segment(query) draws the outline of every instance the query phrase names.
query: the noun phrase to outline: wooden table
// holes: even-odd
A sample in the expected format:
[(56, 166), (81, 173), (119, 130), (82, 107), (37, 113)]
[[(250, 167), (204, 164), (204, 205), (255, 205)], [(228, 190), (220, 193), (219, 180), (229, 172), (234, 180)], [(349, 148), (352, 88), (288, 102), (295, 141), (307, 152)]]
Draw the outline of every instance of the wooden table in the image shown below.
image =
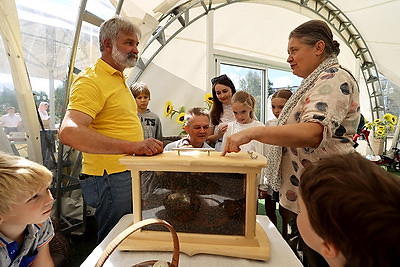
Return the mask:
[[(202, 254), (191, 256), (181, 253), (180, 256), (179, 266), (188, 267), (255, 267), (259, 266), (266, 267), (303, 267), (301, 263), (284, 240), (274, 225), (272, 224), (267, 216), (257, 215), (257, 221), (263, 228), (266, 232), (270, 241), (271, 255), (269, 261), (262, 261), (238, 258), (222, 256)], [(117, 249), (111, 255), (104, 267), (116, 266), (121, 267), (131, 266), (140, 262), (154, 259), (161, 260), (170, 261), (172, 257), (172, 252), (124, 252)], [(94, 266), (105, 248), (111, 241), (115, 237), (132, 223), (133, 218), (132, 214), (126, 214), (107, 236), (92, 252), (82, 264), (81, 267), (90, 267)]]

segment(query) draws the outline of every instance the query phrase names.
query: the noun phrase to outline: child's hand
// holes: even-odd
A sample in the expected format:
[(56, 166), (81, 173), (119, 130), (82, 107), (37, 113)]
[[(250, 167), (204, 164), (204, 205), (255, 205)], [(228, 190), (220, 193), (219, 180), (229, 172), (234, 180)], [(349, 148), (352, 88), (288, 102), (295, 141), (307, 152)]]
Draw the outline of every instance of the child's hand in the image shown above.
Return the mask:
[(219, 129), (219, 133), (221, 137), (225, 132), (226, 132), (228, 128), (228, 124), (226, 124), (222, 125)]

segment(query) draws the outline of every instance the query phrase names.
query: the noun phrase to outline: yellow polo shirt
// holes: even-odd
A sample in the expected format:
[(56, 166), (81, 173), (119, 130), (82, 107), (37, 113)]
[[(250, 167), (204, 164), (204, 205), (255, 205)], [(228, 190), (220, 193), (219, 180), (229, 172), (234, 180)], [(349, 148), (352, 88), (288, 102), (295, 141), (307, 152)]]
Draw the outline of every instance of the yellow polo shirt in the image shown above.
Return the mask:
[[(141, 123), (137, 115), (137, 105), (126, 83), (124, 75), (119, 71), (115, 69), (99, 58), (95, 65), (82, 71), (74, 81), (72, 85), (68, 109), (81, 111), (94, 119), (88, 127), (106, 136), (129, 141), (139, 141), (143, 140), (143, 133)], [(127, 170), (126, 165), (121, 165), (118, 161), (123, 154), (116, 155), (83, 153), (82, 172), (89, 175), (103, 175), (104, 169), (109, 174), (120, 172)], [(74, 137), (79, 139), (79, 136)]]

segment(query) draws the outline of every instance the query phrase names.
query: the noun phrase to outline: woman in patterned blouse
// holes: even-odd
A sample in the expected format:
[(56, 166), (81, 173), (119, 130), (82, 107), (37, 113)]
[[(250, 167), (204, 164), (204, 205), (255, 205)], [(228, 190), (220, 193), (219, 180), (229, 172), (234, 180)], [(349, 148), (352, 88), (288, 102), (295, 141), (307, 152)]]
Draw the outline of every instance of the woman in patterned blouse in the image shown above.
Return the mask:
[[(318, 20), (312, 20), (302, 24), (292, 31), (289, 36), (287, 61), (290, 65), (293, 73), (303, 79), (299, 88), (287, 102), (279, 117), (277, 126), (263, 127), (255, 127), (230, 136), (222, 154), (239, 151), (239, 146), (252, 140), (256, 140), (273, 145), (268, 154), (268, 167), (266, 173), (267, 182), (274, 190), (279, 191), (280, 199), (280, 205), (287, 211), (283, 216), (283, 223), (291, 226), (292, 232), (283, 237), (289, 240), (297, 233), (295, 219), (299, 211), (298, 203), (300, 176), (306, 166), (320, 159), (335, 154), (344, 154), (354, 152), (352, 137), (356, 132), (360, 116), (359, 97), (359, 88), (353, 76), (339, 65), (337, 57), (340, 51), (338, 42), (334, 40), (331, 30), (325, 22)], [(310, 266), (327, 266), (326, 263), (313, 263), (314, 257), (308, 255), (307, 248), (304, 252)]]

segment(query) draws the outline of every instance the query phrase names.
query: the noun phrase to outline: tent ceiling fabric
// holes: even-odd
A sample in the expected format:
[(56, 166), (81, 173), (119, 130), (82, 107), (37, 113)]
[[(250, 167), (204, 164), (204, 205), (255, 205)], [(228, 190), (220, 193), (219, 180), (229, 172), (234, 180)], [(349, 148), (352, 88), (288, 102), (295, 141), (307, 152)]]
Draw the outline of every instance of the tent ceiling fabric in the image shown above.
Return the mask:
[[(368, 0), (332, 0), (331, 2), (344, 12), (361, 34), (367, 44), (379, 71), (396, 84), (400, 86), (400, 68), (396, 65), (400, 57), (400, 34), (396, 34), (394, 29), (400, 26), (400, 1)], [(48, 77), (50, 70), (54, 78), (62, 80), (66, 78), (68, 59), (70, 52), (69, 42), (72, 37), (70, 33), (73, 29), (66, 19), (60, 19), (63, 25), (49, 33), (49, 25), (55, 25), (52, 21), (45, 22), (40, 26), (34, 21), (20, 21), (28, 26), (27, 31), (30, 35), (24, 35), (24, 42), (30, 44), (34, 39), (37, 46), (29, 46), (32, 52), (25, 59), (28, 63), (28, 70), (33, 77)], [(157, 20), (165, 14), (153, 11), (155, 10), (169, 11), (171, 8), (186, 2), (188, 0), (154, 0), (150, 1), (130, 0), (125, 0), (122, 9), (122, 14), (132, 18), (143, 20), (147, 17), (147, 26), (155, 27)], [(248, 6), (261, 4), (278, 6), (288, 10), (284, 18), (276, 16), (273, 11), (266, 13), (267, 17), (274, 17), (281, 22), (286, 21), (292, 27), (296, 12), (310, 17), (310, 13), (289, 1), (265, 0), (257, 0), (253, 1), (242, 1)], [(277, 44), (272, 40), (265, 39), (272, 34), (274, 35), (281, 30), (280, 34), (287, 36), (291, 28), (279, 25), (278, 29), (272, 29), (266, 25), (254, 25), (253, 29), (245, 29), (257, 35), (260, 43), (266, 46), (281, 46), (286, 50), (286, 44)], [(44, 37), (50, 34), (55, 36), (54, 42), (61, 44), (55, 54), (57, 56), (56, 65), (48, 64), (52, 61), (44, 55), (46, 44)], [(99, 54), (96, 48), (84, 50), (91, 53), (77, 55), (77, 65), (84, 67), (90, 65)], [(244, 14), (237, 19), (248, 22), (253, 17), (248, 14)], [(97, 33), (85, 31), (85, 38), (96, 37)], [(78, 7), (77, 3), (68, 11), (75, 12)], [(277, 58), (286, 56), (280, 52), (276, 52)], [(4, 66), (0, 62), (0, 71), (5, 72)], [(228, 1), (217, 0), (212, 3), (225, 3)], [(111, 4), (116, 5), (118, 0), (109, 0)], [(74, 16), (69, 16), (68, 20), (75, 21)], [(56, 16), (47, 19), (57, 20)], [(231, 4), (232, 8), (237, 4)], [(198, 9), (204, 9), (200, 5)], [(30, 15), (32, 19), (37, 17)], [(245, 42), (241, 46), (246, 46)], [(151, 15), (152, 19), (148, 20)]]
[[(400, 59), (400, 35), (394, 33), (393, 29), (400, 26), (400, 16), (398, 15), (400, 10), (400, 1), (370, 0), (357, 0), (353, 1), (343, 0), (335, 0), (330, 2), (337, 6), (352, 22), (361, 34), (368, 46), (371, 52), (379, 71), (396, 84), (400, 84), (400, 68), (398, 68), (396, 59)], [(125, 0), (125, 2), (133, 2), (144, 11), (158, 19), (164, 14), (152, 12), (157, 7), (161, 10), (168, 10), (172, 7), (188, 1), (167, 0), (163, 1), (155, 0), (149, 1)], [(244, 2), (250, 4), (254, 3), (275, 5), (286, 8), (293, 11), (299, 12), (299, 8), (295, 5), (287, 1), (265, 1), (259, 0)], [(249, 15), (243, 14), (242, 19), (249, 19)], [(224, 3), (227, 1), (213, 1), (213, 3)], [(259, 35), (264, 34), (258, 30)], [(272, 17), (275, 14), (267, 14)], [(265, 26), (266, 32), (269, 31)], [(282, 34), (288, 34), (288, 31)], [(126, 13), (130, 12), (126, 9)]]
[(395, 34), (395, 29), (400, 26), (400, 18), (399, 14), (400, 10), (400, 1), (354, 1), (338, 0), (334, 2), (350, 19), (360, 32), (368, 46), (377, 65), (379, 71), (392, 81), (399, 85), (400, 83), (400, 69), (396, 66), (397, 62), (400, 58), (400, 34)]

